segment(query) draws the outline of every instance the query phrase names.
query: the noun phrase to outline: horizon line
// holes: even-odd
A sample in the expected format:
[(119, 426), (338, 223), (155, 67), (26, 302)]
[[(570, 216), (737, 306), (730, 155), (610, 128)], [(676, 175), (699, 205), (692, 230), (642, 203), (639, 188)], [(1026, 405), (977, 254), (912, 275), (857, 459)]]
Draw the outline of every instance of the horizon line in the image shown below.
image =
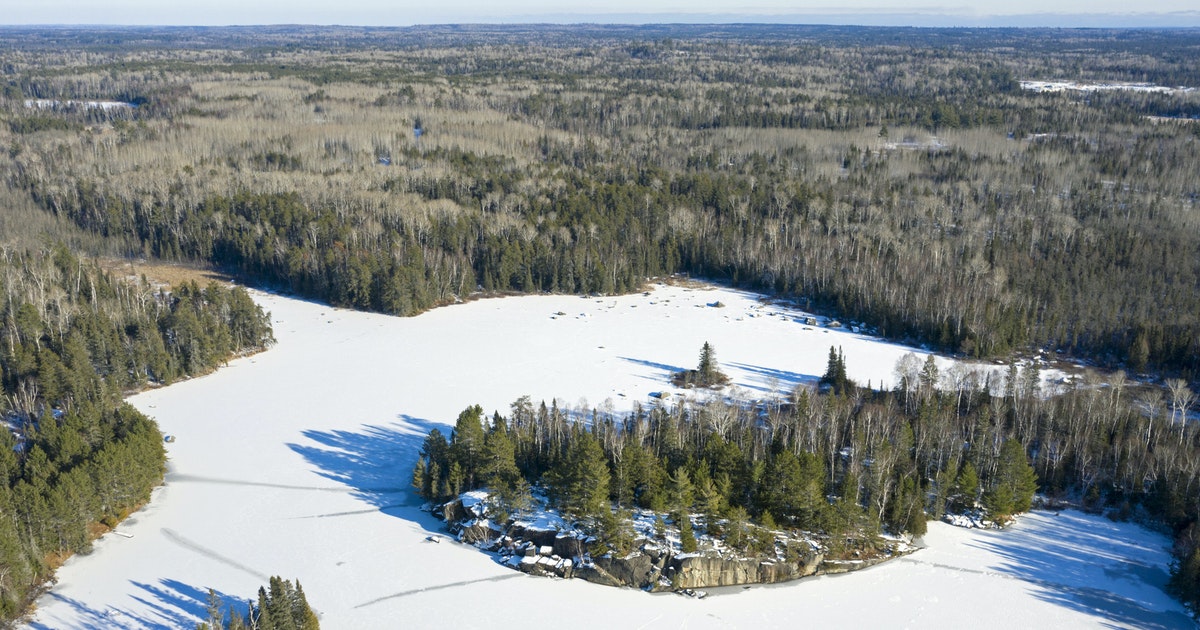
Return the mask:
[(878, 12), (842, 10), (799, 13), (670, 12), (636, 13), (556, 13), (489, 16), (469, 21), (431, 19), (402, 23), (390, 23), (374, 20), (340, 22), (328, 21), (200, 23), (191, 21), (143, 23), (115, 21), (109, 22), (42, 22), (0, 23), (0, 29), (19, 28), (243, 28), (294, 27), (389, 28), (473, 26), (823, 26), (890, 28), (1063, 28), (1136, 30), (1155, 29), (1178, 30), (1200, 29), (1200, 11), (1077, 13), (1045, 12), (1041, 13), (989, 14), (939, 12)]

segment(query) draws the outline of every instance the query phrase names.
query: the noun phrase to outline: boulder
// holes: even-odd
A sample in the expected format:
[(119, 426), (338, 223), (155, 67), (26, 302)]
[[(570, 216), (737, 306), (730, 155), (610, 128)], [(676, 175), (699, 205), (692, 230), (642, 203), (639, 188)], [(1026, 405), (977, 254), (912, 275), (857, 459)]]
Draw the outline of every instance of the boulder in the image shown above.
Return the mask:
[(440, 506), (443, 520), (447, 523), (457, 523), (474, 517), (474, 515), (470, 514), (463, 505), (461, 499), (457, 498)]
[(485, 519), (477, 519), (464, 524), (458, 535), (460, 541), (467, 544), (491, 545), (501, 536), (501, 532), (493, 528), (491, 522)]
[(553, 565), (548, 565), (542, 562), (543, 557), (539, 556), (528, 556), (521, 559), (517, 566), (518, 570), (531, 575), (540, 575), (542, 576), (551, 574)]
[(554, 547), (559, 532), (555, 530), (545, 530), (530, 528), (520, 524), (513, 524), (508, 531), (508, 535), (515, 539), (528, 541), (539, 547), (547, 546)]
[(617, 558), (610, 556), (604, 556), (593, 559), (593, 563), (599, 567), (623, 585), (644, 588), (656, 581), (658, 572), (649, 555), (640, 552), (636, 552), (625, 557)]
[(555, 538), (552, 546), (554, 554), (563, 557), (578, 557), (584, 555), (586, 549), (585, 540), (572, 534), (564, 533), (558, 533)]
[(621, 587), (627, 585), (593, 562), (592, 564), (583, 564), (575, 566), (573, 572), (573, 576), (590, 582), (607, 586)]

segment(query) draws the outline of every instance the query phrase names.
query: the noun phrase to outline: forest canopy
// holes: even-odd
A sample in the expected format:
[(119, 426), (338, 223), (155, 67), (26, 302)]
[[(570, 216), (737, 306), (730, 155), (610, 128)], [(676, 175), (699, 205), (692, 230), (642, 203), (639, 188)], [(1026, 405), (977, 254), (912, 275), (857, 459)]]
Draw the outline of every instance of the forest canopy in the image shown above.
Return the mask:
[[(353, 307), (408, 315), (481, 292), (623, 292), (637, 289), (647, 277), (685, 271), (783, 295), (875, 326), (881, 333), (976, 356), (1005, 356), (1016, 348), (1045, 347), (1139, 372), (1163, 370), (1193, 378), (1200, 364), (1200, 231), (1196, 227), (1200, 94), (1173, 86), (1200, 86), (1192, 50), (1195, 31), (942, 30), (791, 27), (513, 27), (465, 29), (138, 29), (108, 33), (7, 30), (0, 139), (7, 186), (90, 231), (122, 243), (130, 254), (212, 263), (253, 281)], [(1138, 89), (1032, 91), (1022, 80), (1137, 84)], [(129, 106), (89, 107), (98, 98)]]
[(37, 250), (14, 250), (0, 246), (0, 526), (0, 619), (10, 620), (21, 614), (56, 567), (71, 554), (87, 551), (97, 534), (113, 527), (148, 500), (152, 489), (161, 483), (166, 461), (162, 434), (154, 422), (121, 400), (124, 394), (134, 389), (206, 373), (235, 355), (263, 348), (273, 341), (267, 317), (243, 289), (211, 284), (203, 289), (191, 282), (169, 290), (138, 280), (114, 277), (92, 262), (84, 262), (60, 244)]

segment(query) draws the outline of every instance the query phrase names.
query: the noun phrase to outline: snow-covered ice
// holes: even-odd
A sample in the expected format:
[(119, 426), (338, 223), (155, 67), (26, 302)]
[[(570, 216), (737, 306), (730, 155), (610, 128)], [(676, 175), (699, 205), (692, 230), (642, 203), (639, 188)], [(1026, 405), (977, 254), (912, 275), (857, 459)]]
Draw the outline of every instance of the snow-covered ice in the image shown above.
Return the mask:
[(407, 487), (420, 443), (433, 426), (448, 433), (459, 411), (474, 403), (503, 412), (521, 394), (574, 407), (582, 400), (620, 410), (657, 392), (676, 393), (667, 383), (671, 371), (696, 366), (702, 342), (710, 341), (722, 368), (752, 397), (816, 381), (826, 365), (830, 344), (843, 347), (852, 379), (890, 384), (895, 360), (912, 349), (804, 322), (803, 315), (734, 290), (660, 286), (648, 294), (598, 298), (543, 296), (479, 300), (406, 319), (354, 312), (274, 295), (255, 295), (272, 316), (279, 344), (267, 352), (240, 359), (211, 375), (136, 395), (130, 400), (172, 435), (168, 477), (149, 505), (120, 527), (133, 538), (106, 535), (89, 555), (73, 558), (59, 572), (59, 583), (39, 600), (33, 628), (191, 628), (202, 619), (209, 587), (231, 602), (248, 598), (273, 575), (299, 579), (325, 628), (492, 627), (515, 614), (580, 627), (696, 628), (819, 625), (838, 627), (1191, 627), (1182, 607), (1161, 592), (1169, 559), (1166, 538), (1138, 528), (1072, 512), (1034, 513), (1004, 532), (963, 529), (932, 522), (922, 551), (862, 572), (773, 586), (715, 592), (701, 600), (525, 576), (460, 543), (427, 544), (427, 537), (442, 530)]
[(1053, 92), (1072, 91), (1089, 92), (1112, 91), (1129, 91), (1149, 93), (1176, 94), (1187, 94), (1195, 91), (1195, 87), (1178, 86), (1174, 87), (1157, 85), (1146, 83), (1114, 82), (1045, 81), (1031, 80), (1024, 80), (1020, 82), (1020, 88), (1035, 92)]

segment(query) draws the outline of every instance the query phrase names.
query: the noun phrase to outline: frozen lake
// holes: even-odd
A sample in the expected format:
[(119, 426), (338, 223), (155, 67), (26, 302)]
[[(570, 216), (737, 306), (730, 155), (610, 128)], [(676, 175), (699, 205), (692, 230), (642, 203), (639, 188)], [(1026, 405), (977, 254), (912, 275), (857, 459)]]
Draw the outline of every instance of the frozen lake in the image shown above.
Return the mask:
[(168, 446), (170, 472), (148, 507), (111, 534), (59, 570), (59, 584), (39, 601), (32, 628), (192, 628), (202, 619), (209, 587), (232, 601), (249, 597), (273, 575), (299, 579), (325, 628), (484, 628), (516, 616), (522, 625), (567, 623), (573, 627), (778, 627), (816, 624), (840, 627), (1193, 627), (1182, 606), (1164, 595), (1169, 540), (1139, 528), (1073, 512), (1030, 514), (1005, 532), (966, 530), (932, 522), (922, 552), (863, 572), (722, 593), (700, 600), (526, 576), (500, 566), (471, 547), (423, 542), (440, 525), (418, 509), (407, 485), (420, 443), (431, 427), (446, 427), (471, 403), (502, 412), (521, 394), (573, 407), (581, 401), (623, 409), (667, 390), (671, 371), (695, 367), (702, 343), (711, 342), (722, 369), (752, 397), (785, 390), (823, 374), (831, 344), (843, 347), (851, 379), (890, 384), (896, 359), (912, 349), (804, 323), (803, 314), (757, 301), (756, 296), (726, 289), (659, 286), (647, 294), (599, 298), (540, 296), (475, 301), (405, 319), (349, 311), (272, 295), (255, 295), (271, 314), (279, 344), (267, 352), (233, 362), (214, 374), (134, 396), (130, 401), (178, 439)]

